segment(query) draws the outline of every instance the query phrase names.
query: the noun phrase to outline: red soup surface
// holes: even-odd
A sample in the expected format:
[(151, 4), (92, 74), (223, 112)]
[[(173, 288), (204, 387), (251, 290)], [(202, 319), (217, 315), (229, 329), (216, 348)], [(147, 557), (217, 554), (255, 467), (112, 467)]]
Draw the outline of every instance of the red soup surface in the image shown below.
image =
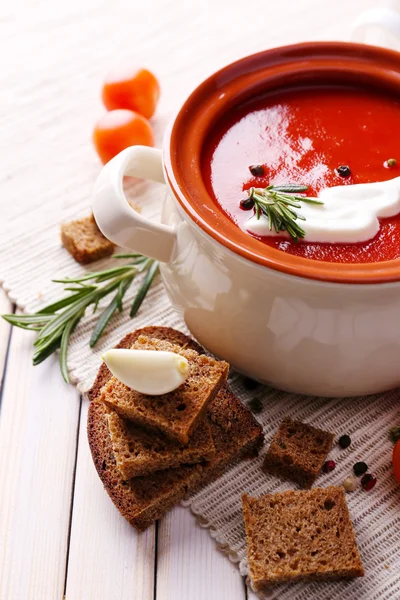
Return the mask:
[[(275, 93), (232, 111), (210, 137), (205, 147), (202, 165), (204, 179), (210, 194), (230, 219), (246, 232), (245, 224), (253, 212), (240, 209), (240, 200), (248, 196), (244, 192), (251, 187), (265, 187), (270, 184), (297, 183), (309, 186), (308, 196), (316, 195), (324, 187), (388, 180), (400, 175), (400, 99), (383, 93), (358, 88), (320, 87)], [(307, 242), (301, 239), (298, 243), (282, 237), (263, 237), (258, 239), (267, 245), (298, 256), (323, 261), (346, 263), (380, 262), (400, 257), (400, 215), (381, 220), (379, 231), (375, 238), (366, 242), (354, 244), (332, 244)], [(266, 174), (261, 177), (251, 176), (249, 165), (264, 164)], [(346, 178), (340, 177), (335, 169), (342, 165), (348, 165), (352, 174)], [(391, 158), (397, 159), (398, 165), (388, 168), (384, 162)], [(302, 226), (306, 229), (306, 221)]]

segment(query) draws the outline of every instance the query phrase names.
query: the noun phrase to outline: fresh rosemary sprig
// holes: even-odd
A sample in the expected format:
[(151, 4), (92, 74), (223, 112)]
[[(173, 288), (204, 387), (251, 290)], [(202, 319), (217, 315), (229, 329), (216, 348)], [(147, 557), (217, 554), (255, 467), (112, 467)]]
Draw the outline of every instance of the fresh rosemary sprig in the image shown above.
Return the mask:
[(65, 381), (69, 382), (67, 363), (67, 355), (70, 336), (84, 315), (88, 306), (94, 305), (93, 312), (97, 309), (100, 300), (111, 293), (116, 292), (111, 301), (101, 314), (92, 333), (89, 343), (92, 348), (98, 341), (115, 312), (123, 309), (122, 301), (137, 274), (147, 272), (134, 299), (129, 316), (134, 317), (139, 309), (151, 285), (158, 270), (158, 262), (138, 254), (114, 254), (114, 258), (129, 258), (130, 262), (106, 270), (89, 273), (81, 277), (52, 280), (65, 285), (64, 290), (72, 293), (53, 303), (46, 306), (39, 311), (31, 315), (22, 315), (8, 314), (2, 315), (4, 319), (14, 326), (29, 330), (37, 331), (38, 335), (34, 345), (33, 365), (39, 364), (59, 348), (60, 352), (59, 357), (61, 372)]
[(250, 201), (254, 202), (254, 206), (257, 219), (263, 214), (268, 218), (270, 232), (273, 228), (277, 234), (282, 231), (287, 231), (294, 241), (305, 237), (306, 232), (299, 224), (297, 220), (306, 221), (305, 217), (294, 209), (301, 208), (301, 202), (323, 205), (322, 201), (315, 197), (299, 196), (299, 194), (307, 191), (308, 187), (303, 185), (291, 184), (286, 185), (268, 186), (262, 189), (252, 187), (248, 191)]

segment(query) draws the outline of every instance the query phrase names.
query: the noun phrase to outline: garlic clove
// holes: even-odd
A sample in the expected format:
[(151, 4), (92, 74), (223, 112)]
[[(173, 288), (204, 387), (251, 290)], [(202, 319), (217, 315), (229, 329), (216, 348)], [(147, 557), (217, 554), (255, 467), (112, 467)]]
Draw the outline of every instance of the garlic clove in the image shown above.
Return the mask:
[(123, 349), (110, 349), (103, 354), (102, 358), (114, 376), (123, 383), (135, 391), (148, 395), (163, 395), (173, 391), (183, 384), (189, 374), (189, 363), (185, 357), (175, 353), (166, 351)]

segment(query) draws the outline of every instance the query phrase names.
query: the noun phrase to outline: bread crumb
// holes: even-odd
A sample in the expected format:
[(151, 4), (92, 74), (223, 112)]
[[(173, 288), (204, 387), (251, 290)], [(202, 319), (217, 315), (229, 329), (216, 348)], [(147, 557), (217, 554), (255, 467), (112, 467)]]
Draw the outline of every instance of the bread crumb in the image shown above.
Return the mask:
[(91, 216), (61, 224), (61, 241), (65, 248), (78, 263), (87, 264), (109, 256), (114, 252), (115, 245), (111, 242), (102, 234), (97, 225), (93, 215)]

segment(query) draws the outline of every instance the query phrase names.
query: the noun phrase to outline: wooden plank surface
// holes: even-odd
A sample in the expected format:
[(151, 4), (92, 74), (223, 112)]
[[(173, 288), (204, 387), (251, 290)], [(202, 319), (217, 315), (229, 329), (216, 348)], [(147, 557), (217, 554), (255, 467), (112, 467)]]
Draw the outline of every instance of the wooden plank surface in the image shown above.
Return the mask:
[[(11, 327), (7, 322), (0, 318), (0, 390), (1, 390), (6, 359), (9, 341), (10, 331)], [(3, 290), (0, 288), (0, 315), (11, 312), (12, 310), (12, 305), (10, 301)]]
[(0, 499), (0, 600), (48, 600), (61, 599), (63, 595), (74, 467), (79, 405), (79, 395), (72, 386), (66, 386), (61, 377), (55, 357), (37, 367), (31, 365), (31, 352), (33, 337), (29, 332), (15, 329), (11, 340), (7, 370), (3, 392), (0, 423), (0, 472), (1, 476)]
[(109, 600), (153, 600), (154, 588), (155, 552), (155, 524), (145, 532), (138, 534), (119, 514), (103, 489), (92, 462), (86, 434), (87, 408), (88, 401), (83, 400), (80, 428), (74, 500), (71, 528), (71, 539), (69, 555), (66, 600), (84, 600), (88, 599)]
[(216, 549), (215, 543), (207, 530), (199, 526), (190, 510), (179, 506), (172, 510), (158, 525), (157, 566), (157, 579), (156, 596), (157, 600), (245, 600), (245, 591), (244, 582), (235, 564), (230, 561), (222, 552)]

